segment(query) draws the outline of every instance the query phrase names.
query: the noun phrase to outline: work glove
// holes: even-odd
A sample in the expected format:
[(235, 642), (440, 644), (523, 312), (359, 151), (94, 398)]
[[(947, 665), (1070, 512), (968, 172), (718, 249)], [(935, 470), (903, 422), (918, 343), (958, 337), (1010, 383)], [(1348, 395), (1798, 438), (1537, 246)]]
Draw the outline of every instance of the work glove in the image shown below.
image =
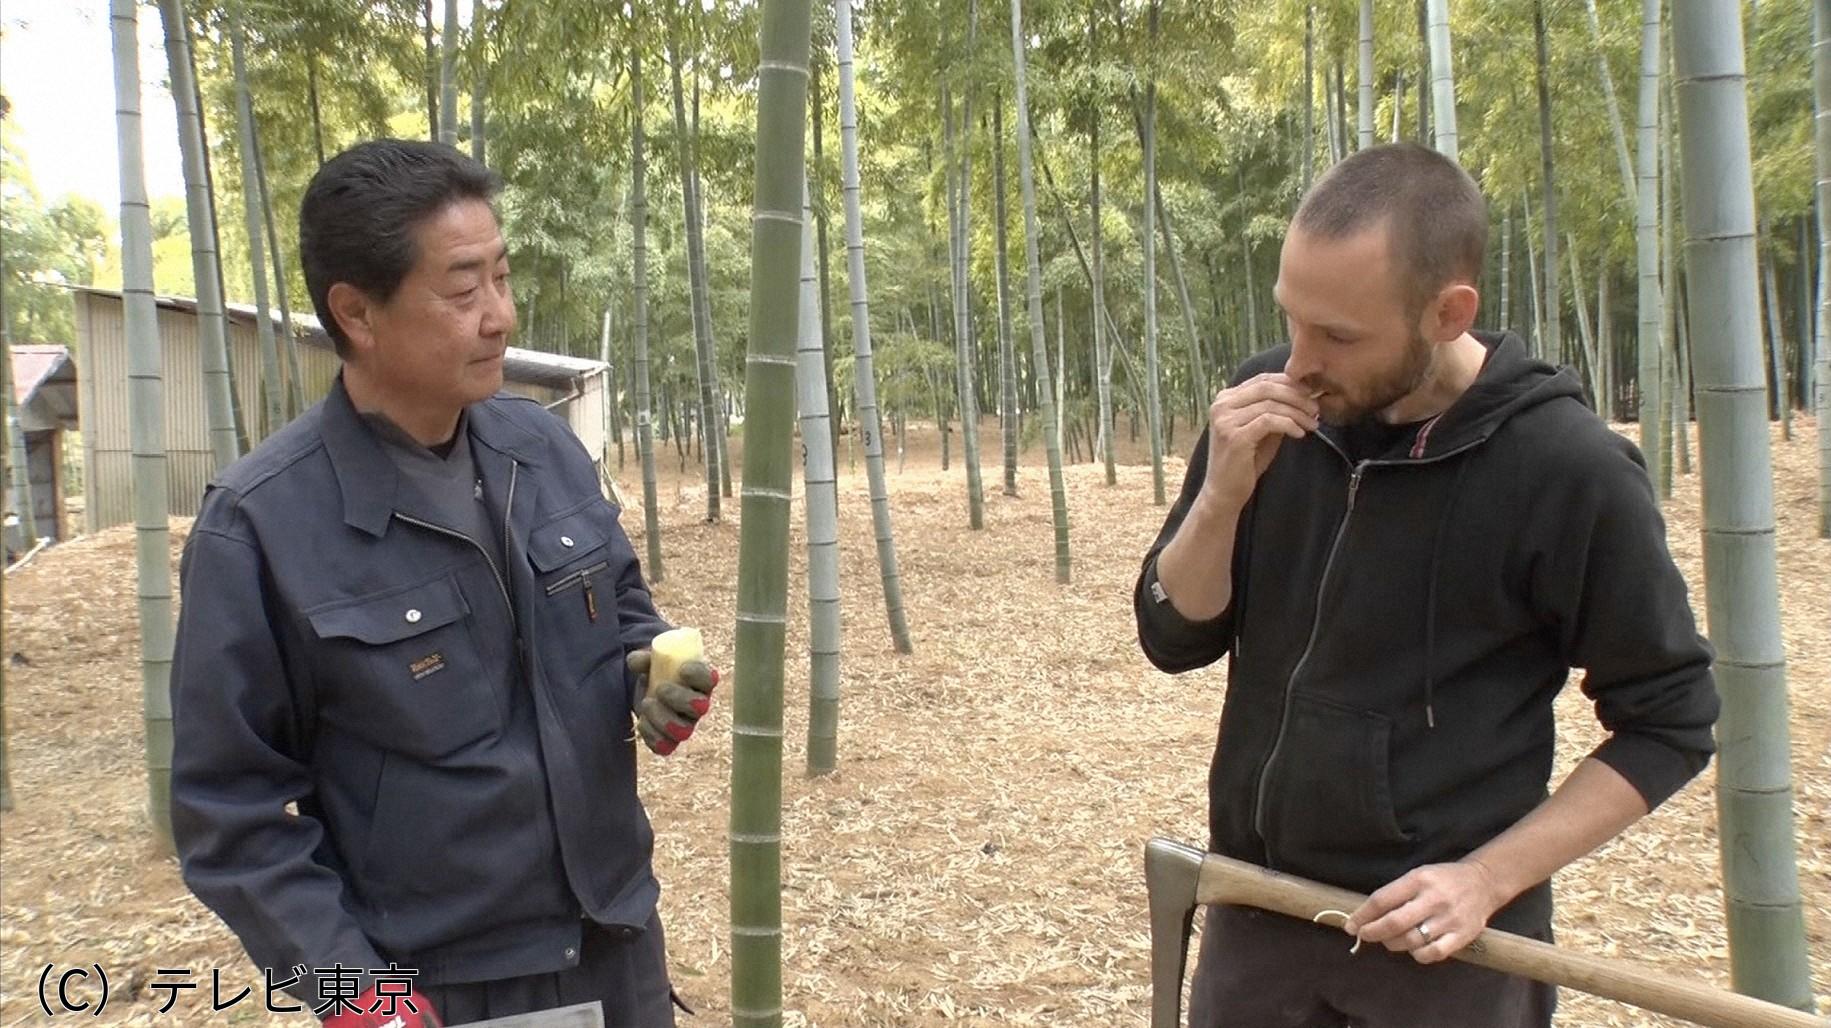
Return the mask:
[(443, 1024), (434, 1010), (430, 1001), (411, 989), (406, 995), (395, 994), (385, 997), (379, 996), (377, 989), (373, 987), (352, 1003), (355, 1009), (345, 1008), (323, 1020), (322, 1028), (443, 1028)]
[(636, 687), (643, 696), (636, 708), (637, 732), (651, 751), (661, 756), (671, 755), (679, 744), (691, 736), (698, 722), (710, 710), (712, 693), (719, 681), (719, 672), (702, 661), (689, 661), (680, 665), (679, 682), (662, 682), (652, 692), (648, 687), (648, 675), (652, 654), (647, 648), (628, 654), (627, 666), (637, 677)]

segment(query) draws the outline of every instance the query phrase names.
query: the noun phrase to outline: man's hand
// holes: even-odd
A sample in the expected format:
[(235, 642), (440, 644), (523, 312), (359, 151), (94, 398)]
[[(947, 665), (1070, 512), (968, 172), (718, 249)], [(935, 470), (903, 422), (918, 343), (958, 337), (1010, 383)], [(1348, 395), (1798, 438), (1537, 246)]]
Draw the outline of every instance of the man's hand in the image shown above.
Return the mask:
[(1209, 448), (1203, 492), (1234, 511), (1246, 504), (1285, 436), (1299, 440), (1319, 426), (1320, 407), (1313, 396), (1293, 379), (1283, 373), (1263, 373), (1217, 394), (1209, 410)]
[(646, 745), (657, 755), (668, 756), (692, 734), (698, 722), (710, 709), (712, 693), (719, 681), (718, 671), (702, 661), (690, 661), (680, 665), (679, 682), (664, 682), (652, 691), (648, 689), (647, 678), (652, 655), (648, 649), (631, 652), (626, 659), (629, 669), (638, 676), (637, 687), (645, 696), (637, 705), (637, 730)]
[(1480, 936), (1490, 918), (1506, 901), (1488, 869), (1478, 861), (1461, 862), (1421, 866), (1372, 894), (1364, 904), (1350, 915), (1343, 929), (1365, 942), (1381, 943), (1394, 952), (1409, 952), (1417, 962), (1427, 964), (1445, 960)]
[(356, 1009), (344, 1009), (327, 1017), (321, 1022), (324, 1028), (443, 1028), (443, 1024), (429, 1000), (415, 992), (402, 995), (379, 996), (376, 988), (371, 988), (352, 1003)]
[(1285, 437), (1300, 439), (1318, 427), (1320, 410), (1312, 396), (1287, 375), (1267, 372), (1218, 393), (1210, 408), (1204, 475), (1194, 501), (1190, 501), (1174, 534), (1155, 559), (1161, 602), (1166, 599), (1185, 620), (1201, 622), (1219, 617), (1231, 603), (1233, 553), (1240, 516)]

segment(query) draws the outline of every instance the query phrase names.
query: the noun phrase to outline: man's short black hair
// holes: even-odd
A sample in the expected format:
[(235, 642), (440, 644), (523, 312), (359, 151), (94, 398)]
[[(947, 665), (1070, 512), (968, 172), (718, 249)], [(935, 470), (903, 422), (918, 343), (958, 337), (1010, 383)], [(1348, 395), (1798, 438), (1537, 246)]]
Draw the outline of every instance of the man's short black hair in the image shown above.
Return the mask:
[(453, 203), (468, 200), (493, 201), (502, 184), (487, 167), (446, 144), (414, 140), (382, 139), (359, 143), (325, 162), (308, 184), (300, 209), (300, 252), (303, 275), (317, 315), (342, 357), (346, 354), (348, 339), (329, 306), (329, 291), (336, 282), (349, 283), (380, 303), (388, 302), (418, 259), (413, 232), (420, 224)]
[(1306, 194), (1295, 216), (1293, 226), (1326, 239), (1341, 239), (1384, 223), (1390, 225), (1392, 255), (1408, 318), (1416, 318), (1436, 292), (1453, 281), (1479, 282), (1489, 229), (1486, 203), (1474, 181), (1460, 165), (1443, 154), (1418, 144), (1408, 142), (1370, 147), (1356, 152), (1329, 169)]

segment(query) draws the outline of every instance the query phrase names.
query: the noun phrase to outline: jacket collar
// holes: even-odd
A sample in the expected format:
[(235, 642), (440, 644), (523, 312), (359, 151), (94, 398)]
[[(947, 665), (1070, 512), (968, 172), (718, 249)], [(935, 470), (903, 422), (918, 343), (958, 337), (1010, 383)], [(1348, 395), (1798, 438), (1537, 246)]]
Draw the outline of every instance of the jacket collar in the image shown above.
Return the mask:
[(535, 465), (540, 463), (538, 457), (542, 449), (542, 440), (537, 434), (512, 419), (504, 410), (505, 400), (503, 393), (469, 406), (467, 420), (470, 434), (485, 446), (522, 464)]
[[(399, 471), (354, 407), (339, 373), (324, 401), (321, 425), (322, 437), (342, 496), (344, 523), (378, 538), (384, 534), (401, 498)], [(500, 400), (493, 398), (469, 406), (465, 420), (469, 435), (489, 449), (520, 464), (537, 464), (538, 436), (512, 421), (500, 408)]]

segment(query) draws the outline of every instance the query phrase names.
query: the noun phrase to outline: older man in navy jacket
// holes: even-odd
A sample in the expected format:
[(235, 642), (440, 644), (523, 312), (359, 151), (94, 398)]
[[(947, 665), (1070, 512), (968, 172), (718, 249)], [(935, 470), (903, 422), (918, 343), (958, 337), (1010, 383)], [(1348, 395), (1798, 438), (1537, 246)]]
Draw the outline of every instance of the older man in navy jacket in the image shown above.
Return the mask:
[(238, 934), (253, 959), (335, 1028), (462, 1021), (599, 1000), (610, 1024), (650, 1026), (674, 1023), (648, 822), (637, 796), (632, 724), (655, 752), (669, 754), (707, 710), (717, 674), (698, 662), (650, 699), (643, 688), (650, 640), (665, 629), (591, 459), (565, 425), (535, 402), (498, 393), (514, 317), (505, 247), (491, 201), (499, 184), (483, 166), (440, 144), (383, 140), (359, 145), (324, 164), (301, 206), (301, 257), (312, 300), (344, 363), (328, 397), (224, 472), (208, 491), (185, 551), (174, 679), (174, 824), (186, 881)]

